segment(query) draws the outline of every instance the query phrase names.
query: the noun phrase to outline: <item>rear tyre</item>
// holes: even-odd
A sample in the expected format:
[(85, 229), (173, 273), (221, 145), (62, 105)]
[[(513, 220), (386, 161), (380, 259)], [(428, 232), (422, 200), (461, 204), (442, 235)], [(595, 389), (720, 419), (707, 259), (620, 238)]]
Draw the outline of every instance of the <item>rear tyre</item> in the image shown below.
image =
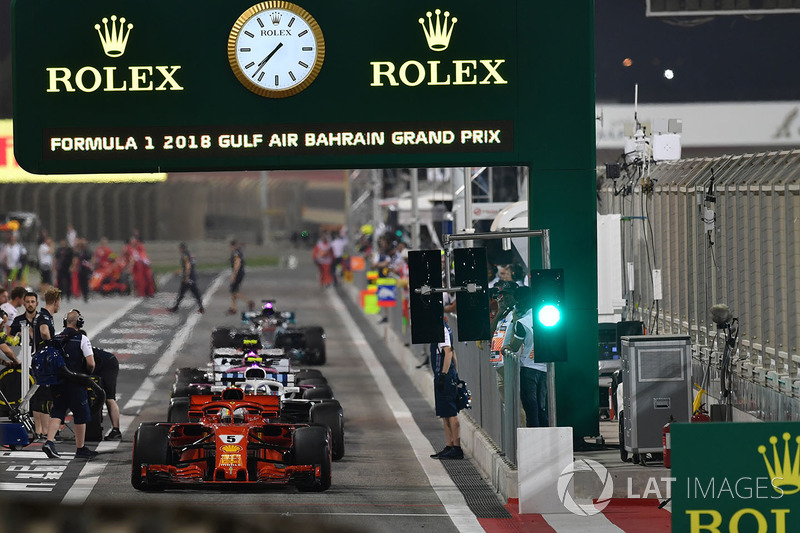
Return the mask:
[(303, 379), (320, 378), (324, 378), (324, 377), (321, 371), (317, 369), (304, 368), (295, 373), (295, 381), (296, 383)]
[(324, 329), (318, 325), (304, 328), (305, 337), (306, 353), (313, 354), (313, 357), (309, 360), (309, 364), (322, 365), (326, 363), (326, 355), (325, 336)]
[(333, 399), (333, 395), (332, 390), (328, 385), (319, 385), (314, 388), (310, 389), (305, 389), (303, 392), (303, 399), (316, 399), (320, 400), (325, 399)]
[(189, 417), (188, 415), (190, 399), (189, 397), (175, 397), (170, 400), (170, 405), (168, 409), (168, 422), (175, 423), (180, 423), (189, 422)]
[(344, 457), (345, 453), (344, 430), (343, 411), (341, 406), (338, 401), (331, 401), (322, 403), (312, 406), (310, 413), (310, 419), (312, 423), (326, 426), (330, 429), (331, 435), (330, 445), (332, 460), (337, 461)]
[(231, 328), (227, 327), (218, 327), (213, 330), (211, 334), (211, 345), (212, 349), (217, 348), (229, 348), (234, 347), (234, 341), (231, 335)]
[(331, 484), (331, 468), (330, 433), (328, 428), (320, 426), (299, 427), (294, 434), (294, 456), (296, 465), (312, 465), (319, 466), (320, 476), (310, 481), (306, 481), (298, 484), (298, 490), (302, 492), (321, 492), (327, 490)]
[(141, 472), (142, 465), (164, 465), (170, 463), (169, 432), (170, 426), (143, 424), (137, 430), (134, 437), (131, 480), (131, 484), (135, 489), (143, 491), (158, 491), (164, 488), (162, 484), (149, 484), (142, 479)]

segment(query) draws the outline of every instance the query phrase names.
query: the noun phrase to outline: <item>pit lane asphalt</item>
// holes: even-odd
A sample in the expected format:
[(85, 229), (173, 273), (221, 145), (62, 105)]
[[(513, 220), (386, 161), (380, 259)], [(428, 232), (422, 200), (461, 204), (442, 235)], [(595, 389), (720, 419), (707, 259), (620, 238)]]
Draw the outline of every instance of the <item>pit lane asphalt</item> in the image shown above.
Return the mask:
[[(275, 298), (279, 309), (294, 310), (300, 325), (321, 325), (326, 329), (328, 362), (322, 369), (344, 409), (346, 450), (345, 458), (333, 464), (333, 487), (321, 494), (300, 494), (293, 487), (241, 492), (210, 490), (167, 491), (163, 493), (137, 493), (130, 485), (131, 442), (135, 428), (142, 422), (165, 421), (173, 370), (180, 366), (203, 366), (208, 360), (210, 331), (217, 326), (237, 323), (238, 319), (224, 315), (229, 302), (226, 277), (201, 274), (199, 284), (204, 294), (213, 285), (204, 316), (197, 313), (193, 301), (185, 299), (180, 312), (174, 315), (165, 310), (174, 302), (177, 280), (166, 281), (154, 298), (142, 300), (128, 297), (107, 298), (81, 306), (93, 343), (117, 353), (122, 365), (118, 387), (123, 416), (124, 442), (99, 444), (100, 457), (88, 463), (75, 460), (57, 462), (66, 467), (50, 491), (32, 492), (26, 496), (69, 503), (128, 502), (215, 507), (262, 522), (280, 520), (286, 516), (303, 516), (318, 524), (358, 531), (458, 531), (442, 500), (452, 488), (429, 479), (416, 456), (431, 452), (412, 448), (398, 421), (398, 404), (387, 404), (386, 384), (376, 381), (376, 369), (367, 367), (363, 338), (354, 338), (346, 319), (341, 316), (345, 306), (333, 305), (339, 295), (325, 293), (318, 286), (314, 266), (302, 259), (297, 270), (274, 268), (249, 269), (242, 289), (250, 299)], [(15, 471), (7, 471), (7, 459), (0, 458), (0, 483)], [(56, 462), (46, 463), (40, 451), (38, 460), (42, 468), (57, 467)], [(111, 323), (100, 332), (92, 324), (101, 324), (102, 318)], [(71, 442), (59, 443), (59, 450), (70, 451)], [(73, 304), (64, 304), (61, 315)]]

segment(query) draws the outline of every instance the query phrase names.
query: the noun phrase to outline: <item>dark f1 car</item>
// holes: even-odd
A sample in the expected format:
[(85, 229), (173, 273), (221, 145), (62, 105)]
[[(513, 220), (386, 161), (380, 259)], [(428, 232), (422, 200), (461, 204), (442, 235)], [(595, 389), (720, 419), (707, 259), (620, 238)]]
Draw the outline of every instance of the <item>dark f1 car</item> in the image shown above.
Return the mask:
[(218, 396), (191, 396), (190, 423), (155, 423), (139, 425), (134, 438), (131, 481), (134, 488), (146, 491), (162, 490), (167, 487), (207, 485), (264, 485), (293, 484), (301, 491), (325, 491), (331, 485), (331, 437), (329, 428), (321, 425), (279, 422), (280, 398), (276, 396), (247, 396), (239, 389), (228, 389)]

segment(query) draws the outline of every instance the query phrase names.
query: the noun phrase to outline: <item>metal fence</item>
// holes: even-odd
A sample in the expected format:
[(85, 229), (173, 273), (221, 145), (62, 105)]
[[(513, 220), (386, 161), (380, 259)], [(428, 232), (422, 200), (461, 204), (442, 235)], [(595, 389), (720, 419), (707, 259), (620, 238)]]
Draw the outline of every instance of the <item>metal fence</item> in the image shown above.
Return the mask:
[(717, 327), (711, 320), (710, 309), (713, 304), (727, 304), (740, 322), (740, 345), (737, 362), (736, 396), (739, 407), (765, 420), (798, 419), (800, 396), (800, 349), (800, 167), (800, 150), (741, 155), (692, 159), (654, 166), (647, 175), (623, 176), (615, 181), (604, 179), (598, 187), (598, 209), (601, 214), (612, 213), (622, 214), (623, 264), (627, 286), (634, 289), (623, 296), (629, 300), (624, 315), (629, 320), (642, 319), (651, 333), (691, 334), (697, 356), (709, 352)]

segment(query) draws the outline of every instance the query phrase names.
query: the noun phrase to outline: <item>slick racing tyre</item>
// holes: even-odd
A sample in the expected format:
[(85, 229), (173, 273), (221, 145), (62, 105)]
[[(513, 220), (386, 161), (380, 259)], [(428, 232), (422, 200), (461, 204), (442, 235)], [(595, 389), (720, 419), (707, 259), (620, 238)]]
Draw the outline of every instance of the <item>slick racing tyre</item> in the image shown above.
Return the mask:
[(333, 399), (333, 395), (332, 390), (329, 385), (318, 385), (311, 389), (305, 389), (302, 396), (304, 400), (305, 399), (311, 400), (314, 399), (320, 400), (329, 399)]
[(298, 484), (298, 490), (302, 492), (321, 492), (327, 490), (331, 484), (331, 454), (329, 440), (330, 433), (328, 428), (321, 426), (299, 427), (294, 434), (294, 465), (315, 465), (320, 467), (320, 476), (312, 480), (308, 480)]
[(231, 327), (216, 327), (211, 334), (211, 344), (212, 350), (216, 348), (230, 348), (234, 347), (234, 340), (231, 334)]
[(338, 401), (331, 401), (322, 403), (312, 406), (310, 413), (310, 419), (312, 423), (326, 426), (330, 429), (331, 435), (331, 440), (330, 444), (332, 459), (336, 461), (344, 457), (345, 452), (343, 410)]
[(169, 434), (170, 426), (161, 426), (153, 424), (142, 424), (137, 430), (134, 437), (132, 465), (131, 480), (132, 485), (135, 489), (145, 491), (156, 491), (163, 490), (163, 486), (159, 484), (153, 485), (146, 483), (141, 474), (142, 465), (165, 465), (170, 463)]
[(314, 378), (322, 378), (324, 377), (321, 371), (317, 369), (311, 369), (305, 368), (300, 370), (295, 373), (295, 382), (296, 384), (305, 379)]
[(310, 355), (309, 360), (309, 364), (320, 365), (324, 365), (326, 362), (326, 354), (325, 337), (324, 328), (317, 326), (313, 326), (303, 328), (305, 335), (305, 352)]
[(188, 415), (190, 399), (189, 397), (173, 397), (170, 402), (170, 405), (168, 409), (168, 422), (177, 423), (189, 422), (189, 417)]

